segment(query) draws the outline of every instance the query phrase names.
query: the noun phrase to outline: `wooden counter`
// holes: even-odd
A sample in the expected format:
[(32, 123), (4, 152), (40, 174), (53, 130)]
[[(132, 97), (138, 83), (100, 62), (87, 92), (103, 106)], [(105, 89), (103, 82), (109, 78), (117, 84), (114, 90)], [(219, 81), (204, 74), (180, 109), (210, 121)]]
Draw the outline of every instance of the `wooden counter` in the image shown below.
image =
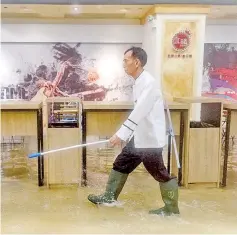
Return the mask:
[[(7, 136), (5, 137), (14, 136), (12, 137), (19, 136), (32, 136), (36, 138), (39, 152), (43, 149), (43, 145), (42, 122), (42, 106), (41, 102), (23, 101), (1, 101), (1, 133), (2, 137)], [(44, 164), (43, 157), (38, 157), (38, 185), (43, 187), (44, 181), (44, 177), (43, 172)]]
[[(83, 143), (97, 141), (103, 139), (107, 139), (111, 137), (118, 129), (127, 118), (134, 107), (133, 103), (129, 102), (96, 102), (84, 101), (82, 105), (83, 107), (82, 118), (83, 122), (82, 129), (82, 139)], [(181, 149), (180, 154), (180, 160), (181, 164), (185, 163), (184, 159), (187, 153), (187, 144), (189, 120), (189, 104), (183, 104), (176, 102), (168, 102), (169, 108), (171, 112), (172, 120), (175, 134), (177, 138), (177, 144), (178, 149)], [(108, 156), (111, 160), (111, 164), (116, 156), (115, 149), (110, 149), (107, 145), (106, 151), (111, 153), (105, 153), (101, 154), (95, 152), (99, 150), (94, 149), (94, 151), (91, 150), (92, 148), (88, 148), (84, 147), (82, 151), (83, 159), (83, 165), (82, 186), (86, 186), (87, 182), (87, 166), (88, 158), (92, 155), (93, 160), (98, 158), (97, 167), (102, 162), (101, 157), (96, 157), (95, 154), (99, 154), (101, 156), (107, 154), (111, 154)], [(168, 165), (169, 171), (174, 174), (179, 175), (179, 179), (180, 183), (184, 184), (185, 179), (182, 179), (182, 173), (184, 173), (184, 167), (178, 172), (176, 165), (175, 158), (172, 150), (172, 158)], [(113, 165), (109, 165), (110, 169)], [(89, 149), (92, 151), (89, 154)]]

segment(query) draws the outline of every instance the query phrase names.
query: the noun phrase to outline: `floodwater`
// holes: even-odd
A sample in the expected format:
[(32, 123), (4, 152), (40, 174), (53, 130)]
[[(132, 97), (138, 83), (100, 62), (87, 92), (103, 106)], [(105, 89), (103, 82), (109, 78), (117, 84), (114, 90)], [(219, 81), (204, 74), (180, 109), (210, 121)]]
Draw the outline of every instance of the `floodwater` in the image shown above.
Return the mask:
[(2, 209), (1, 220), (2, 225), (1, 227), (2, 233), (24, 234), (29, 233), (34, 234), (38, 233), (45, 234), (49, 233), (60, 234), (91, 234), (95, 233), (106, 234), (136, 234), (181, 233), (191, 234), (198, 233), (233, 233), (237, 233), (237, 156), (235, 155), (231, 160), (228, 167), (228, 179), (226, 188), (208, 188), (203, 186), (193, 187), (189, 189), (180, 188), (180, 197), (179, 203), (181, 214), (180, 216), (165, 217), (147, 214), (149, 210), (157, 208), (163, 205), (161, 198), (158, 184), (151, 176), (146, 173), (132, 173), (129, 177), (127, 182), (120, 196), (118, 205), (114, 207), (96, 206), (87, 201), (87, 195), (90, 193), (101, 193), (104, 189), (108, 175), (102, 173), (88, 172), (89, 183), (88, 187), (73, 187), (49, 189), (45, 187), (39, 188), (36, 182), (24, 177), (6, 177), (2, 176), (2, 185), (1, 190), (2, 196), (1, 205)]

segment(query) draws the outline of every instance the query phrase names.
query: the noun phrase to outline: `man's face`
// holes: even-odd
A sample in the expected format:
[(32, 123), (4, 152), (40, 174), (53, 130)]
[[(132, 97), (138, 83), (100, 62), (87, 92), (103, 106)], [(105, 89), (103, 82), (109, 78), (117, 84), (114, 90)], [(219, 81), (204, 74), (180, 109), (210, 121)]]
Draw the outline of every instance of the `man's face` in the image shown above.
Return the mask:
[(128, 51), (124, 56), (123, 65), (124, 69), (127, 74), (131, 76), (135, 75), (137, 70), (140, 65), (140, 61), (134, 57), (132, 55), (132, 51)]

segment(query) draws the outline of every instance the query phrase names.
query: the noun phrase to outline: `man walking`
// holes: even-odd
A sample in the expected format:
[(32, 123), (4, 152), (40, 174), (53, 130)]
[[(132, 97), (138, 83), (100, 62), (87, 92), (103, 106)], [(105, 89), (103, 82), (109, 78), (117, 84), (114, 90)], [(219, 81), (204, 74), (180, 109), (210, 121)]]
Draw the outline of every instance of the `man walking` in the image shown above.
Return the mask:
[(133, 88), (134, 100), (134, 109), (118, 131), (110, 140), (111, 146), (120, 145), (122, 141), (128, 142), (114, 162), (107, 184), (105, 192), (101, 195), (89, 195), (88, 200), (95, 204), (112, 203), (117, 200), (118, 197), (123, 188), (129, 174), (142, 162), (147, 170), (153, 177), (157, 181), (159, 182), (161, 193), (165, 206), (156, 210), (149, 211), (150, 214), (165, 214), (163, 215), (179, 214), (178, 201), (178, 185), (176, 177), (171, 177), (166, 169), (163, 162), (162, 151), (166, 143), (166, 125), (164, 107), (162, 92), (157, 84), (157, 82), (148, 72), (143, 69), (147, 62), (147, 53), (141, 48), (137, 47), (133, 47), (124, 52), (124, 68), (126, 73), (132, 77), (135, 81)]

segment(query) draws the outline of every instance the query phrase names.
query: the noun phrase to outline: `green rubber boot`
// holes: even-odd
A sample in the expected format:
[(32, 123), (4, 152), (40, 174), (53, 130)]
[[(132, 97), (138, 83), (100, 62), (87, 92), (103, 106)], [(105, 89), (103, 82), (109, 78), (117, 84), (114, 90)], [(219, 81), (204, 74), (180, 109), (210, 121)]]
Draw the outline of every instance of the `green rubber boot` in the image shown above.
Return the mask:
[(92, 194), (88, 196), (88, 200), (93, 203), (96, 204), (112, 203), (116, 201), (120, 193), (121, 192), (126, 181), (128, 176), (128, 174), (124, 174), (116, 171), (112, 169), (108, 180), (106, 188), (105, 193), (97, 196)]
[(173, 179), (165, 183), (161, 183), (160, 181), (160, 188), (163, 201), (165, 205), (165, 206), (159, 209), (149, 211), (149, 214), (153, 214), (169, 216), (173, 214), (180, 214), (178, 206), (178, 186), (177, 179)]

